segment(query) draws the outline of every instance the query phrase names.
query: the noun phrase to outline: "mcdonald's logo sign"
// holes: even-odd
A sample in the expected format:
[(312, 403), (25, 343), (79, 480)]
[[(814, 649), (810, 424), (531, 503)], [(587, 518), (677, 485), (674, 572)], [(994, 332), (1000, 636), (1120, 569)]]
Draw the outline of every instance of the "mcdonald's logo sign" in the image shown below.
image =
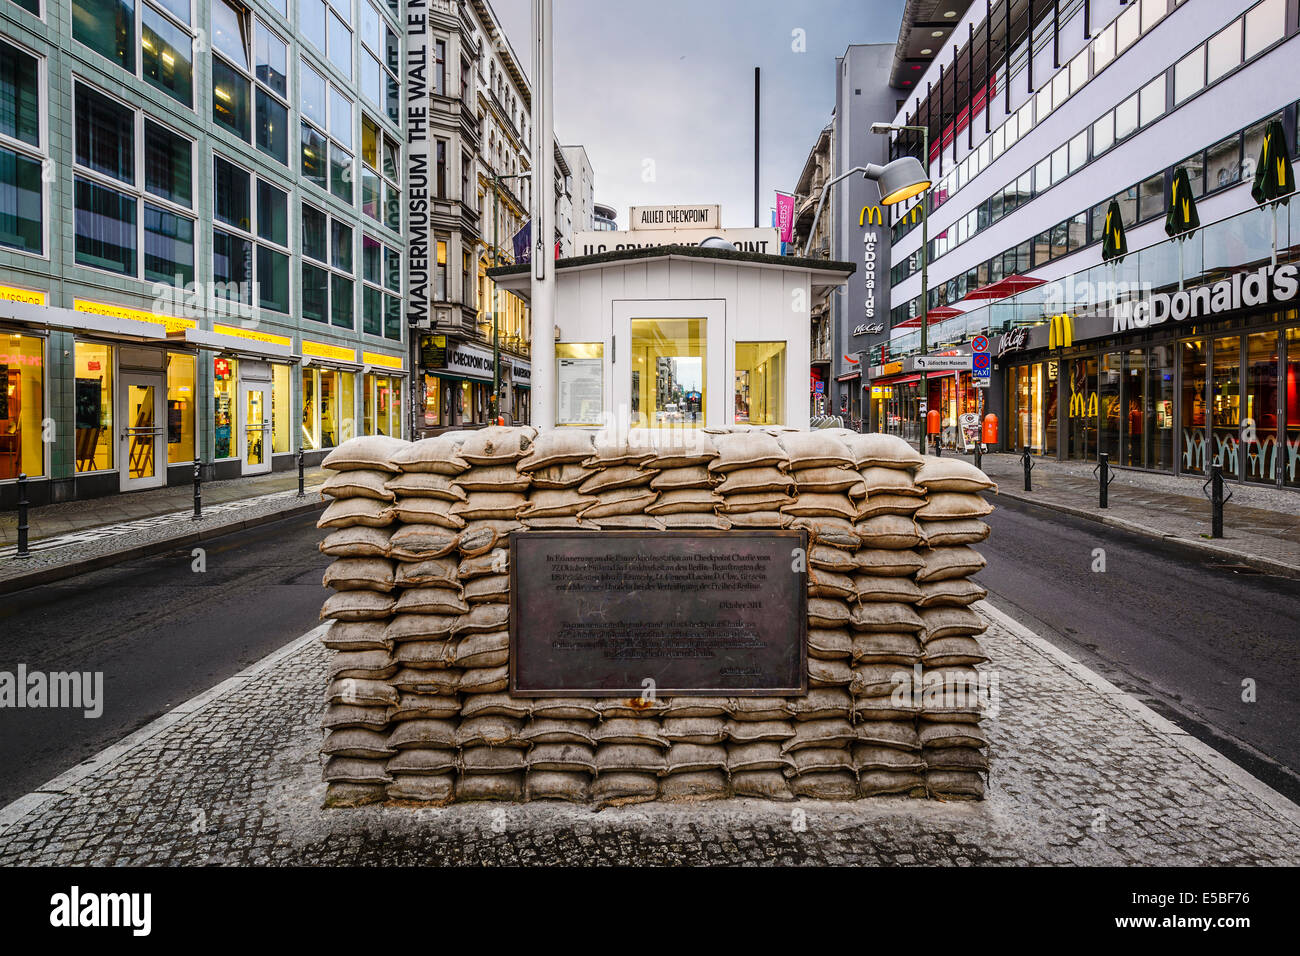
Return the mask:
[(1097, 392), (1093, 393), (1085, 399), (1085, 395), (1080, 392), (1071, 392), (1069, 410), (1069, 417), (1096, 417), (1098, 413), (1098, 401)]
[(860, 212), (859, 221), (859, 226), (870, 225), (883, 225), (883, 215), (880, 206), (876, 205), (864, 206)]
[(1062, 348), (1072, 345), (1074, 332), (1073, 317), (1068, 314), (1053, 315), (1050, 320), (1049, 337), (1049, 349)]

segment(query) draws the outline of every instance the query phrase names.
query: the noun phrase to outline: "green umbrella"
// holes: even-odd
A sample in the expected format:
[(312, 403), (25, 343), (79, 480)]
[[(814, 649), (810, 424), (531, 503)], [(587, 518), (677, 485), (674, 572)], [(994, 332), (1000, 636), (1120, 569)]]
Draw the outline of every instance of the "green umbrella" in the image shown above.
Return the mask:
[(1262, 204), (1287, 197), (1295, 191), (1295, 181), (1282, 123), (1273, 119), (1266, 128), (1262, 148), (1251, 193), (1257, 203)]
[(1165, 228), (1166, 233), (1171, 237), (1183, 236), (1199, 228), (1201, 224), (1186, 169), (1180, 166), (1176, 169), (1173, 177)]
[(1102, 255), (1104, 261), (1121, 258), (1128, 253), (1120, 206), (1117, 201), (1112, 200), (1107, 211), (1104, 228), (1104, 239)]

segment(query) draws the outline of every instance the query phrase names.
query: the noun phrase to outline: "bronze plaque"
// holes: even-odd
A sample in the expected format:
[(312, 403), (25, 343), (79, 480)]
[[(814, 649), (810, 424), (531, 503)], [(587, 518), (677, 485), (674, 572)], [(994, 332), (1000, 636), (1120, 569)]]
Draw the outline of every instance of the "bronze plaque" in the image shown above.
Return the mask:
[(511, 534), (510, 690), (518, 696), (640, 696), (650, 687), (657, 696), (793, 695), (807, 693), (806, 639), (807, 615), (806, 532), (773, 530), (709, 531), (538, 531)]

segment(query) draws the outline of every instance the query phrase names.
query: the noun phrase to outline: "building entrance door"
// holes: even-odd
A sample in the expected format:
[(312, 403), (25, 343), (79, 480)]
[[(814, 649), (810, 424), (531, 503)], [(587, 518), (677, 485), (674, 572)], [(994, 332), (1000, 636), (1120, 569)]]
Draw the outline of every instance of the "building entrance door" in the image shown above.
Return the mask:
[(271, 415), (271, 388), (269, 383), (245, 382), (240, 384), (240, 409), (242, 413), (239, 440), (239, 452), (242, 463), (241, 474), (246, 475), (266, 473), (271, 470), (270, 441), (272, 420)]
[(162, 486), (166, 478), (166, 457), (165, 410), (166, 385), (164, 373), (136, 372), (123, 372), (120, 377), (119, 392), (122, 404), (119, 415), (122, 425), (119, 437), (120, 487), (122, 491), (137, 490)]

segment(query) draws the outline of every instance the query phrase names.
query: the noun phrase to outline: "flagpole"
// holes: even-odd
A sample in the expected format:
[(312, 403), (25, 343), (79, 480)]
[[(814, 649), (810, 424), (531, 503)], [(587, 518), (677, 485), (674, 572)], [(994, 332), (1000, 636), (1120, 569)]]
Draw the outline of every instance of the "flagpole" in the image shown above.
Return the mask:
[(532, 129), (532, 185), (533, 235), (531, 295), (533, 388), (530, 422), (540, 429), (553, 428), (555, 415), (555, 303), (556, 297), (555, 260), (553, 254), (555, 205), (554, 190), (552, 0), (533, 0), (532, 9), (533, 56), (531, 117)]

